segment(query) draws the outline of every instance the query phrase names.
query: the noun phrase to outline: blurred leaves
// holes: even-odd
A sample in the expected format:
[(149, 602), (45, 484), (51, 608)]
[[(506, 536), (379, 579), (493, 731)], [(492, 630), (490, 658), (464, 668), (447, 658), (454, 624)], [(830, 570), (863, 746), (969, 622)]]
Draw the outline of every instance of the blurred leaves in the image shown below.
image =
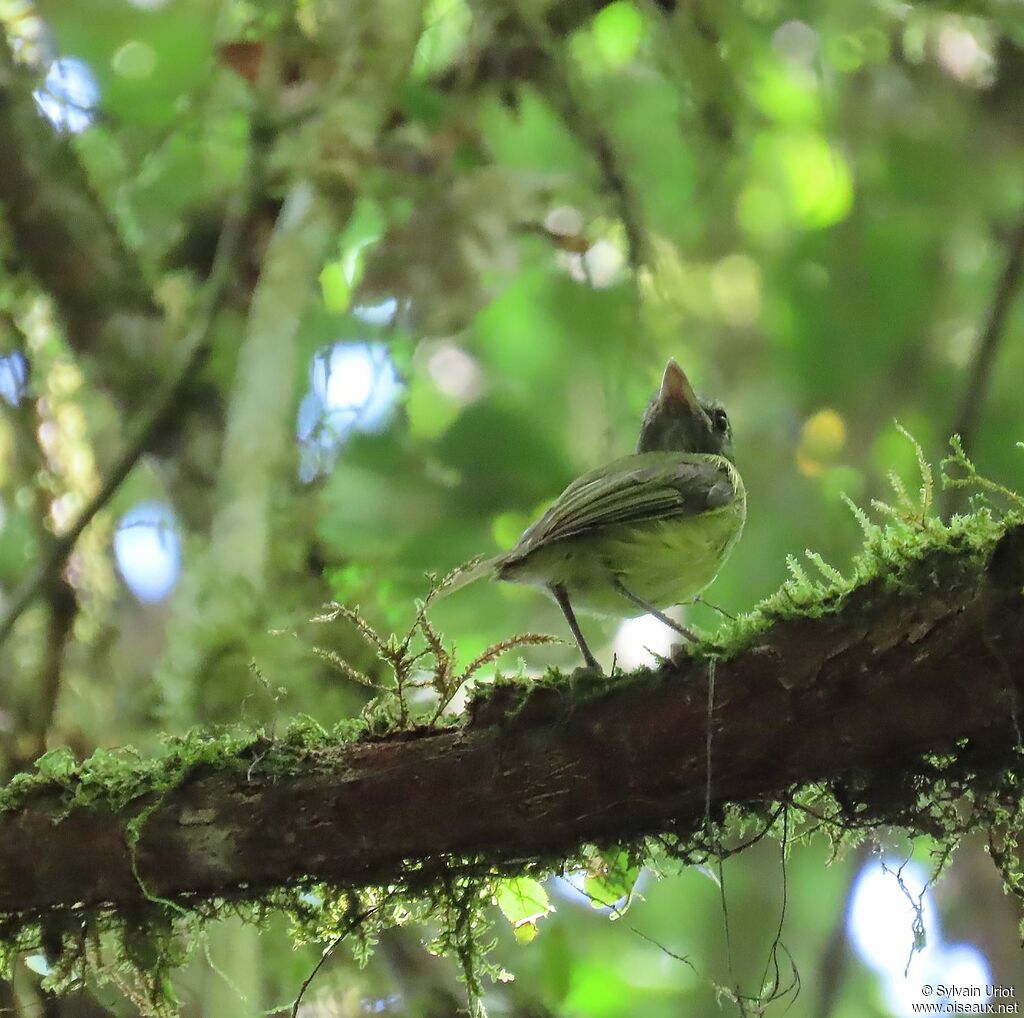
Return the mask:
[(168, 124), (180, 110), (180, 99), (201, 86), (209, 73), (212, 58), (211, 11), (196, 3), (176, 4), (170, 8), (147, 11), (115, 0), (100, 0), (87, 6), (61, 4), (52, 23), (59, 51), (79, 57), (88, 63), (99, 83), (104, 111), (122, 124), (152, 127)]
[[(252, 130), (270, 157), (242, 268), (217, 322), (210, 359), (178, 415), (108, 508), (118, 515), (140, 498), (171, 502), (188, 564), (205, 565), (227, 405), (235, 392), (239, 342), (281, 199), (298, 178), (311, 178), (330, 201), (352, 193), (353, 213), (329, 244), (299, 330), (289, 428), (319, 452), (310, 471), (296, 453), (281, 469), (268, 510), (274, 545), (266, 596), (229, 585), (190, 607), (214, 645), (193, 700), (153, 678), (157, 663), (186, 653), (162, 605), (140, 605), (112, 579), (109, 529), (101, 517), (67, 572), (87, 608), (62, 661), (61, 706), (40, 768), (58, 780), (71, 759), (57, 744), (153, 743), (173, 706), (191, 723), (306, 712), (325, 724), (358, 712), (393, 678), (376, 658), (390, 631), (413, 632), (434, 668), (406, 672), (412, 691), (451, 705), (461, 676), (517, 645), (509, 636), (563, 625), (553, 605), (531, 591), (484, 583), (420, 612), (423, 575), (508, 546), (573, 477), (633, 448), (641, 412), (667, 356), (677, 356), (700, 391), (727, 405), (751, 508), (745, 536), (709, 594), (728, 611), (744, 610), (784, 579), (786, 556), (809, 549), (843, 573), (862, 536), (842, 497), (866, 504), (888, 491), (886, 476), (917, 477), (917, 453), (890, 423), (898, 416), (933, 462), (944, 453), (1012, 227), (1024, 208), (1022, 113), (1024, 20), (1018, 5), (746, 2), (742, 4), (531, 4), (510, 13), (455, 0), (413, 5), (342, 7), (328, 0), (279, 3), (136, 0), (0, 0), (0, 19), (42, 82), (59, 57), (78, 59), (98, 88), (82, 111), (51, 85), (49, 114), (62, 129), (62, 158), (77, 160), (175, 329), (187, 322)], [(118, 364), (79, 365), (16, 253), (0, 235), (0, 312), (30, 321), (26, 399), (49, 457), (46, 470), (25, 460), (10, 415), (0, 425), (0, 583), (10, 591), (30, 568), (42, 537), (88, 491), (128, 422), (103, 385)], [(715, 991), (670, 957), (608, 922), (577, 895), (581, 907), (561, 907), (534, 948), (515, 952), (523, 985), (572, 1018), (713, 1013)], [(1011, 310), (973, 449), (980, 476), (1020, 489), (1024, 308)], [(634, 914), (660, 936), (690, 943), (709, 971), (723, 961), (719, 889), (693, 873), (657, 885)], [(793, 851), (787, 938), (796, 958), (816, 958), (841, 906), (843, 875), (811, 852)], [(754, 853), (728, 865), (740, 969), (775, 930), (776, 859)], [(0, 748), (16, 747), (43, 648), (44, 608), (28, 614), (6, 650)], [(633, 860), (593, 849), (583, 881), (593, 905), (622, 908), (639, 876)], [(497, 884), (496, 901), (522, 941), (553, 908), (544, 887), (523, 876)], [(250, 617), (291, 632), (328, 598), (360, 610), (319, 627), (316, 657), (297, 642), (247, 633)], [(353, 1010), (389, 1008), (392, 977), (347, 970)], [(573, 658), (571, 648), (522, 646), (526, 675)], [(861, 1014), (870, 995), (857, 976), (844, 1013)], [(613, 624), (583, 619), (589, 638), (611, 643)], [(647, 261), (632, 272), (629, 233), (640, 233)], [(354, 351), (371, 351), (380, 370), (367, 382)], [(1016, 943), (1014, 916), (991, 942)], [(954, 451), (945, 466), (978, 482)], [(697, 623), (718, 624), (707, 607), (692, 607)]]
[[(627, 0), (616, 0), (598, 11), (591, 23), (589, 32), (597, 54), (612, 68), (620, 67), (630, 62), (638, 52), (645, 27), (644, 17), (635, 5)], [(585, 48), (579, 45), (586, 36), (581, 31), (574, 41), (577, 45), (577, 59), (586, 59)]]

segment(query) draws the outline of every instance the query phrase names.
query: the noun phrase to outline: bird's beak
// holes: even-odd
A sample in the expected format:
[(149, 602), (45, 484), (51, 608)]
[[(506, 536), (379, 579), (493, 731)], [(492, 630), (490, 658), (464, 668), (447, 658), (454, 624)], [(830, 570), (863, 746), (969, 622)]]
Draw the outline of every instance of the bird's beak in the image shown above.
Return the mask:
[(664, 404), (670, 401), (682, 402), (693, 415), (702, 415), (703, 411), (691, 385), (685, 373), (675, 360), (670, 358), (666, 365), (658, 397), (658, 403)]

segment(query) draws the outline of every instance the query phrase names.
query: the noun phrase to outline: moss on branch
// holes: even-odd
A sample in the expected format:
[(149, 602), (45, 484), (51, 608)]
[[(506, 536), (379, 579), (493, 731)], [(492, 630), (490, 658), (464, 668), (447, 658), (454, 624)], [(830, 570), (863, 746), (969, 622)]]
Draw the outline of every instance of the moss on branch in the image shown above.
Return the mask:
[[(793, 563), (793, 578), (757, 609), (662, 668), (609, 677), (548, 675), (537, 681), (503, 679), (478, 687), (462, 720), (416, 713), (406, 700), (414, 664), (433, 657), (438, 697), (452, 694), (454, 655), (426, 620), (428, 597), (407, 640), (366, 635), (392, 663), (396, 680), (364, 718), (327, 730), (307, 719), (296, 720), (281, 737), (241, 730), (171, 740), (161, 758), (143, 761), (129, 750), (99, 752), (80, 765), (61, 750), (41, 758), (35, 775), (17, 777), (0, 795), (0, 909), (9, 952), (42, 942), (50, 946), (56, 982), (108, 969), (131, 981), (157, 1014), (162, 1006), (157, 975), (181, 959), (179, 934), (227, 912), (262, 922), (270, 908), (291, 914), (297, 938), (329, 942), (346, 935), (365, 948), (379, 927), (431, 917), (441, 922), (440, 946), (463, 961), (470, 987), (480, 982), (491, 901), (501, 880), (591, 865), (595, 856), (662, 866), (708, 861), (784, 829), (798, 837), (825, 830), (839, 846), (882, 824), (931, 835), (947, 854), (967, 831), (985, 830), (1008, 889), (1024, 889), (1019, 841), (1024, 825), (1019, 793), (1019, 682), (1024, 662), (1024, 522), (1014, 492), (988, 490), (1010, 504), (1001, 510), (990, 500), (946, 524), (931, 514), (931, 477), (922, 460), (922, 489), (915, 499), (897, 481), (895, 506), (879, 506), (881, 524), (858, 512), (866, 542), (848, 577), (809, 554), (821, 580)], [(955, 450), (946, 477), (977, 484)], [(323, 622), (364, 625), (349, 609), (322, 615)]]

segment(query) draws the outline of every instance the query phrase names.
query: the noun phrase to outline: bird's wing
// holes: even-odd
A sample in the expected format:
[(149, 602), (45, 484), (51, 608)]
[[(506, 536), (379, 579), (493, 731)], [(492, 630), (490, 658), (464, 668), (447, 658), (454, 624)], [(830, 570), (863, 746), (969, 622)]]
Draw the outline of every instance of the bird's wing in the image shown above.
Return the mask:
[(728, 505), (736, 498), (738, 482), (733, 468), (724, 457), (702, 454), (649, 453), (627, 456), (576, 480), (562, 494), (555, 503), (522, 537), (508, 557), (514, 557), (533, 551), (536, 547), (612, 524), (634, 523), (697, 514)]

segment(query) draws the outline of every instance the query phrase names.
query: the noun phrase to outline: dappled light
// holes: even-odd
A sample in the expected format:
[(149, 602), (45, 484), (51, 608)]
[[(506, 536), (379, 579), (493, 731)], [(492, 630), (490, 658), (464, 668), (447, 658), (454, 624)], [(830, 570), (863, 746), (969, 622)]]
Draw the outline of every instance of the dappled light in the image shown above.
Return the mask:
[(814, 29), (802, 20), (791, 20), (783, 23), (772, 33), (772, 45), (775, 50), (786, 58), (804, 66), (811, 67), (819, 51), (820, 41)]
[(25, 395), (28, 379), (28, 363), (24, 355), (19, 351), (0, 357), (0, 395), (10, 406), (17, 406)]
[(118, 523), (113, 542), (118, 571), (133, 595), (143, 603), (159, 602), (169, 595), (178, 581), (181, 565), (180, 537), (173, 514), (167, 505), (157, 502), (146, 502), (136, 505), (124, 514)]
[(386, 346), (381, 343), (349, 343), (339, 342), (314, 355), (310, 369), (310, 388), (299, 406), (297, 430), (301, 454), (299, 471), (301, 480), (310, 481), (318, 474), (329, 471), (335, 457), (351, 434), (358, 431), (369, 433), (378, 432), (387, 426), (402, 386)]
[(660, 661), (669, 656), (673, 644), (679, 638), (660, 621), (650, 615), (641, 615), (622, 622), (617, 629), (613, 643), (613, 650), (617, 664), (623, 669), (629, 671), (642, 666), (655, 666)]
[(354, 1018), (895, 1018), (1017, 1003), (1024, 992), (1024, 719), (1024, 86), (1020, 2), (554, 0), (515, 3), (301, 0), (0, 0), (0, 1015), (16, 1018)]
[(598, 240), (581, 253), (567, 252), (559, 252), (559, 259), (576, 282), (585, 283), (599, 289), (609, 287), (620, 281), (622, 271), (625, 265), (625, 257), (621, 250), (608, 240)]
[(958, 80), (975, 87), (990, 87), (995, 81), (995, 64), (989, 30), (983, 22), (975, 22), (949, 15), (939, 27), (935, 45), (938, 61), (945, 71)]
[(150, 77), (157, 69), (158, 57), (153, 47), (143, 40), (130, 40), (113, 54), (111, 66), (115, 74), (127, 79), (144, 79)]
[(483, 381), (482, 372), (479, 362), (459, 346), (449, 342), (441, 342), (432, 348), (428, 348), (427, 357), (427, 370), (432, 381), (440, 392), (461, 404), (469, 404), (480, 398), (483, 393)]
[(373, 304), (357, 305), (352, 310), (352, 314), (361, 321), (368, 325), (382, 327), (391, 324), (394, 320), (398, 311), (398, 301), (394, 298), (388, 298)]
[(74, 134), (84, 131), (94, 121), (96, 105), (99, 99), (99, 90), (92, 72), (86, 63), (74, 57), (61, 57), (51, 63), (42, 85), (34, 94), (39, 108), (55, 128)]
[(849, 936), (863, 962), (878, 975), (889, 1012), (897, 1016), (912, 1013), (915, 1004), (949, 1001), (951, 995), (940, 991), (942, 986), (955, 988), (953, 992), (977, 989), (969, 998), (973, 1004), (985, 1003), (992, 995), (983, 991), (992, 984), (992, 975), (984, 956), (975, 946), (948, 943), (943, 936), (936, 899), (927, 870), (920, 863), (890, 858), (883, 860), (871, 860), (863, 866), (854, 884), (849, 919)]

